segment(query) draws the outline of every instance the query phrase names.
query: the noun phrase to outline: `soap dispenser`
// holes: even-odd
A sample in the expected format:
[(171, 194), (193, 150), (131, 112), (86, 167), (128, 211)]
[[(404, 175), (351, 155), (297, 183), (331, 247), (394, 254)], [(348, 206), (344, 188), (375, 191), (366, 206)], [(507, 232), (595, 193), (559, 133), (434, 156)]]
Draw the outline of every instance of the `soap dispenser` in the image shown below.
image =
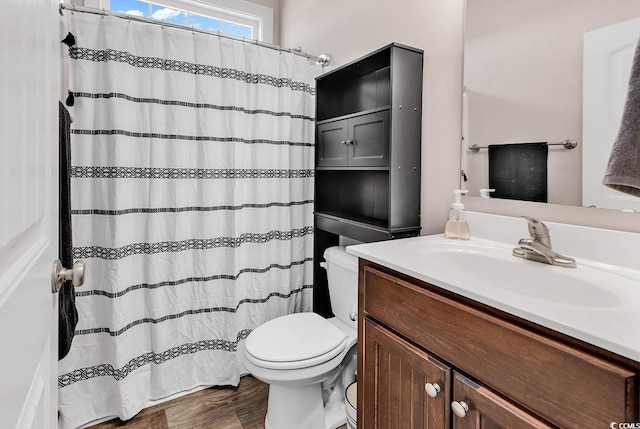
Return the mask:
[(446, 223), (444, 237), (451, 239), (468, 240), (470, 237), (470, 232), (465, 213), (464, 206), (461, 202), (461, 196), (467, 193), (467, 190), (454, 190), (454, 195), (455, 201), (452, 203), (449, 215), (449, 219)]

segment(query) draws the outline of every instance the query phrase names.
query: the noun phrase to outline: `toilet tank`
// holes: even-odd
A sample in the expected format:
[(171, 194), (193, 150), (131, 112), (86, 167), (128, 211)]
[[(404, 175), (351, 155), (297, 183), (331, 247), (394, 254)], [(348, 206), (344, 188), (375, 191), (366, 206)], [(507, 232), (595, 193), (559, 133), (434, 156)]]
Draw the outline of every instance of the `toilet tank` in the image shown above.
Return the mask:
[(350, 320), (350, 313), (357, 312), (358, 280), (358, 257), (347, 253), (344, 246), (334, 246), (326, 249), (323, 256), (327, 264), (326, 268), (327, 272), (329, 295), (333, 313), (339, 320), (352, 327), (357, 328), (357, 321)]

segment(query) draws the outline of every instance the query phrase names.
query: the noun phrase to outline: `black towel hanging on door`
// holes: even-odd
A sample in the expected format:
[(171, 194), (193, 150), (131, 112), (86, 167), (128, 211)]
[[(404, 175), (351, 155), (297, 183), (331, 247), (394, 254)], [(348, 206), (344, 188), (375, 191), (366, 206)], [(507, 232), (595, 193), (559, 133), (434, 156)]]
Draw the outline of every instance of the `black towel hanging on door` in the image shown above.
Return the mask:
[[(73, 265), (73, 257), (71, 219), (70, 180), (71, 155), (70, 140), (70, 130), (71, 118), (69, 113), (63, 104), (59, 102), (59, 240), (59, 258), (63, 266), (69, 268)], [(75, 303), (75, 290), (71, 281), (65, 281), (58, 293), (59, 316), (58, 355), (59, 360), (65, 357), (70, 349), (78, 319), (78, 315)]]
[(547, 202), (547, 169), (548, 147), (546, 142), (537, 142), (533, 143), (519, 143), (488, 146), (489, 164), (489, 188), (495, 189), (491, 196), (493, 198), (498, 198), (540, 202)]

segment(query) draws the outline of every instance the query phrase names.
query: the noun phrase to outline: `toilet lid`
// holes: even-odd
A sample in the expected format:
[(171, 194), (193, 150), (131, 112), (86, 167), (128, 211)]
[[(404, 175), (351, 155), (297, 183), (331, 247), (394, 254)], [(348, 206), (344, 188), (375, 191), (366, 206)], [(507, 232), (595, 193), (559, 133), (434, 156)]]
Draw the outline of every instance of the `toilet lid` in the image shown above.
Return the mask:
[(338, 354), (342, 349), (336, 351), (339, 347), (344, 348), (346, 343), (346, 334), (337, 327), (316, 313), (307, 312), (292, 314), (280, 317), (267, 322), (255, 329), (246, 339), (246, 350), (249, 355), (261, 361), (277, 363), (294, 362), (309, 360), (324, 355), (328, 357), (323, 362)]

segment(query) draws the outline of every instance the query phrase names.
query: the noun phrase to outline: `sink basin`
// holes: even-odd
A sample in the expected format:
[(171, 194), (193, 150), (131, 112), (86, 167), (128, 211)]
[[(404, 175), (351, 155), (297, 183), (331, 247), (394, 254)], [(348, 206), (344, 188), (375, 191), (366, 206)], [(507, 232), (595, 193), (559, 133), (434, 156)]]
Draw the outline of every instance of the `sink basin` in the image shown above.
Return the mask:
[(434, 277), (442, 275), (449, 284), (462, 285), (471, 290), (475, 286), (496, 290), (507, 294), (545, 301), (556, 304), (561, 303), (566, 305), (611, 308), (619, 306), (621, 302), (620, 298), (606, 289), (606, 285), (632, 281), (584, 262), (576, 268), (564, 268), (518, 258), (511, 255), (512, 248), (484, 242), (451, 241), (444, 240), (425, 241), (413, 243), (415, 254), (420, 260), (422, 266)]

